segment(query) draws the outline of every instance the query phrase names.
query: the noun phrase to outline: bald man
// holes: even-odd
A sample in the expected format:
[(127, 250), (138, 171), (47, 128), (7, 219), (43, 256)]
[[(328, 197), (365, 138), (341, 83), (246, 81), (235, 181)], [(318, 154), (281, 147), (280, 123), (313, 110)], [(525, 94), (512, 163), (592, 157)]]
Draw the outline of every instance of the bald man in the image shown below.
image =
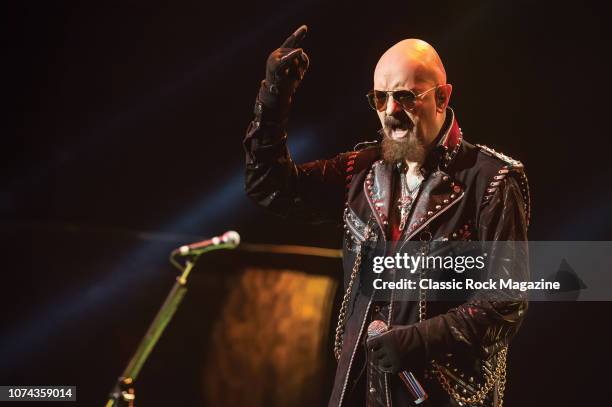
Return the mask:
[(395, 44), (382, 55), (374, 71), (373, 88), (367, 95), (368, 103), (381, 120), (380, 142), (367, 142), (333, 158), (295, 165), (287, 148), (287, 119), (293, 96), (308, 67), (310, 58), (299, 46), (308, 29), (303, 25), (269, 56), (255, 106), (255, 115), (244, 141), (246, 153), (246, 192), (256, 203), (284, 217), (344, 224), (343, 261), (345, 272), (343, 298), (335, 332), (334, 351), (338, 364), (329, 406), (400, 406), (421, 405), (444, 406), (477, 405), (496, 406), (503, 405), (506, 357), (509, 341), (518, 330), (528, 305), (523, 294), (505, 293), (503, 297), (459, 290), (450, 301), (420, 288), (427, 271), (415, 268), (419, 288), (402, 297), (397, 290), (380, 288), (380, 281), (397, 282), (401, 266), (394, 266), (377, 275), (372, 263), (377, 254), (392, 256), (408, 253), (424, 255), (442, 248), (442, 243), (479, 242), (480, 247), (486, 247), (488, 278), (498, 271), (518, 280), (528, 279), (526, 240), (529, 217), (529, 193), (522, 163), (482, 145), (472, 145), (465, 140), (449, 103), (452, 91), (441, 58), (429, 43), (411, 38)]

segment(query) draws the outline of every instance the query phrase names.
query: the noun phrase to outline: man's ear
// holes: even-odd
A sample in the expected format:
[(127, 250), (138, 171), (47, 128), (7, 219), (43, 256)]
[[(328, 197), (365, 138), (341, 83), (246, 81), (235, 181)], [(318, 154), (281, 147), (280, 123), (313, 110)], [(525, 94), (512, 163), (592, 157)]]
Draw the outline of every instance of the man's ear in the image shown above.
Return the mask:
[(449, 103), (452, 90), (452, 84), (446, 84), (442, 85), (436, 89), (436, 110), (440, 113), (444, 112)]

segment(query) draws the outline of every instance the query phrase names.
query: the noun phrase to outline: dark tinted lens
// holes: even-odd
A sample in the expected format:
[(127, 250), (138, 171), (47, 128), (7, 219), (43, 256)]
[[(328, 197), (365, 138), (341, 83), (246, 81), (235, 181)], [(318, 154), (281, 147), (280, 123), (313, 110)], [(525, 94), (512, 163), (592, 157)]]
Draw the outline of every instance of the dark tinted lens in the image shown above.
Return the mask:
[(387, 93), (382, 91), (373, 91), (373, 97), (375, 105), (375, 109), (380, 111), (384, 110), (387, 102)]
[(412, 91), (406, 90), (401, 90), (393, 93), (393, 98), (405, 109), (410, 109), (414, 107), (416, 99), (416, 95)]
[(379, 111), (385, 110), (387, 95), (385, 92), (372, 90), (366, 95), (369, 103), (372, 108)]

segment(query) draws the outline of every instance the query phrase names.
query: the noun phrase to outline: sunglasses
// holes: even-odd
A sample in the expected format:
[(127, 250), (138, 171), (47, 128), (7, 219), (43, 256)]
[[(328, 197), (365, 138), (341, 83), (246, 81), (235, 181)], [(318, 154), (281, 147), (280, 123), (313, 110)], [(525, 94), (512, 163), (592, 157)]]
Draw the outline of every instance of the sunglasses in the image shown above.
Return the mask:
[(389, 95), (405, 110), (410, 110), (414, 108), (417, 100), (433, 90), (437, 89), (441, 85), (437, 85), (432, 88), (425, 91), (419, 94), (415, 94), (412, 90), (406, 90), (388, 91), (372, 90), (366, 94), (369, 103), (373, 110), (384, 111), (386, 108)]

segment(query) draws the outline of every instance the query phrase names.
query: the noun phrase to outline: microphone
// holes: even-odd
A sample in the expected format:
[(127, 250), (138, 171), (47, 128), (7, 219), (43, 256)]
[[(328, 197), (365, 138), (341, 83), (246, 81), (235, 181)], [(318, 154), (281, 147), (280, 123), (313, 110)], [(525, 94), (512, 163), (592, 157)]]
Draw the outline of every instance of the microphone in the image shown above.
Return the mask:
[(173, 251), (173, 254), (182, 256), (199, 255), (210, 250), (223, 249), (232, 249), (236, 247), (240, 244), (240, 235), (235, 231), (227, 231), (222, 235), (206, 240), (194, 243), (188, 245), (184, 245)]
[[(414, 404), (420, 404), (429, 397), (414, 375), (410, 372), (402, 371), (398, 375), (408, 389), (413, 398)], [(379, 320), (375, 320), (370, 323), (367, 330), (368, 336), (370, 338), (380, 335), (388, 330), (388, 325), (383, 321)]]

